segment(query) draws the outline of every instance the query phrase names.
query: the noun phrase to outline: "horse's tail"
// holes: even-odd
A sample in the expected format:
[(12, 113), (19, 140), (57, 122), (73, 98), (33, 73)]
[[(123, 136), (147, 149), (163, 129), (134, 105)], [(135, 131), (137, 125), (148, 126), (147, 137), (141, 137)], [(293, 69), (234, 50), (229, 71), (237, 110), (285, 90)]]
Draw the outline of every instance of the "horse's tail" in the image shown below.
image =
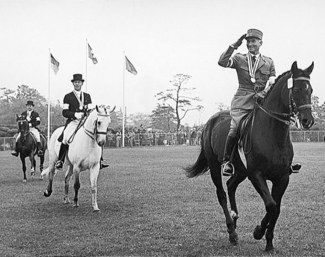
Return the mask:
[(187, 172), (186, 173), (187, 177), (192, 178), (203, 174), (207, 171), (209, 170), (208, 162), (206, 157), (205, 156), (203, 148), (201, 148), (201, 151), (198, 157), (196, 162), (192, 165), (189, 166), (183, 169)]

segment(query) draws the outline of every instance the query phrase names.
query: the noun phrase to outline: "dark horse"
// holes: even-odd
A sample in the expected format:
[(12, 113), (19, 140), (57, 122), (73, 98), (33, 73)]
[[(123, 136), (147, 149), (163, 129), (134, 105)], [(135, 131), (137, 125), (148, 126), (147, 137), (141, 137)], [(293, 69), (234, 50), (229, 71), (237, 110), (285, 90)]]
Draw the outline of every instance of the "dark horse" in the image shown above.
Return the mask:
[[(312, 88), (310, 82), (310, 75), (314, 66), (314, 62), (305, 70), (298, 69), (295, 61), (290, 70), (279, 76), (262, 105), (257, 103), (251, 115), (250, 121), (246, 127), (246, 133), (241, 133), (241, 139), (238, 146), (243, 145), (243, 147), (235, 147), (231, 158), (235, 168), (235, 173), (227, 182), (228, 193), (231, 209), (230, 213), (227, 207), (227, 197), (222, 184), (221, 166), (225, 142), (230, 126), (230, 116), (229, 111), (219, 112), (210, 118), (203, 129), (201, 144), (201, 151), (195, 164), (185, 169), (188, 177), (194, 177), (202, 174), (209, 170), (216, 189), (217, 197), (225, 215), (229, 235), (229, 239), (232, 244), (237, 244), (238, 238), (236, 231), (236, 222), (238, 218), (238, 212), (236, 204), (235, 193), (238, 186), (247, 176), (264, 201), (266, 213), (260, 224), (255, 229), (253, 234), (255, 239), (260, 240), (265, 234), (266, 242), (266, 251), (273, 250), (274, 228), (280, 213), (281, 200), (289, 183), (289, 176), (292, 172), (291, 167), (294, 153), (290, 137), (290, 119), (296, 116), (304, 129), (309, 129), (314, 123), (311, 107), (311, 100)], [(266, 180), (272, 181), (271, 193), (268, 187)]]
[[(31, 175), (34, 176), (35, 174), (36, 167), (36, 163), (35, 156), (37, 152), (37, 144), (36, 140), (32, 134), (29, 129), (29, 124), (25, 117), (23, 116), (18, 116), (17, 114), (18, 130), (21, 134), (17, 142), (17, 151), (19, 152), (21, 161), (22, 162), (23, 176), (24, 176), (23, 181), (25, 182), (27, 181), (26, 172), (26, 168), (25, 157), (29, 157), (31, 164)], [(45, 136), (40, 133), (41, 144), (42, 146), (43, 155), (39, 156), (40, 158), (40, 172), (42, 172), (43, 168), (45, 150), (47, 149), (47, 141), (45, 137)]]

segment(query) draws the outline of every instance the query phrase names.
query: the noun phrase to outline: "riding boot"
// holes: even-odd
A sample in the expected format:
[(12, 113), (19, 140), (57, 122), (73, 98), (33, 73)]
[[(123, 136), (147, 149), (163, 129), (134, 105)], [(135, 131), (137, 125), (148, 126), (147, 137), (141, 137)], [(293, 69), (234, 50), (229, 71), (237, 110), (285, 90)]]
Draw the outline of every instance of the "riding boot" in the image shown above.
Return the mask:
[(42, 156), (43, 154), (41, 143), (42, 142), (37, 142), (37, 154), (38, 156)]
[(230, 162), (230, 158), (234, 147), (237, 141), (237, 137), (236, 136), (234, 137), (230, 135), (227, 136), (225, 147), (223, 159), (223, 163), (221, 167), (223, 175), (226, 176), (232, 176), (234, 172), (234, 168), (232, 163)]
[(109, 165), (109, 164), (105, 162), (105, 161), (101, 155), (100, 162), (100, 169), (102, 169), (110, 166)]
[(56, 161), (55, 168), (58, 169), (62, 169), (65, 157), (69, 147), (69, 145), (61, 143), (59, 154), (58, 160)]
[(12, 155), (17, 157), (19, 154), (17, 150), (17, 141), (15, 144), (15, 148), (14, 149), (11, 153)]

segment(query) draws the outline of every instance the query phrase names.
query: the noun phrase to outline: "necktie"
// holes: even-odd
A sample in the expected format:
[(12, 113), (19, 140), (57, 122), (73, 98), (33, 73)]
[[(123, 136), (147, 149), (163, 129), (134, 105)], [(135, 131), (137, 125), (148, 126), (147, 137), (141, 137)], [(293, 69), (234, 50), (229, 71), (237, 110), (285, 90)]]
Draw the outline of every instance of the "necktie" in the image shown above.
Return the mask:
[(252, 56), (252, 66), (254, 66), (256, 60), (256, 56)]

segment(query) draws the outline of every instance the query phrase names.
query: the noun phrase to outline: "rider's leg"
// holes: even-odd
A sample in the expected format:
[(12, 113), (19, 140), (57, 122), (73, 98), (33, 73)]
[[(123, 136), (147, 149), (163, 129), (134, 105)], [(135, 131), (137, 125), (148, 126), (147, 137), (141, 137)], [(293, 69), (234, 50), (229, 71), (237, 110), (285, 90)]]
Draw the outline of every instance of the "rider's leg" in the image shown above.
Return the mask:
[(102, 148), (102, 152), (100, 160), (100, 169), (102, 169), (108, 167), (109, 165), (103, 158), (103, 146)]
[(223, 163), (221, 167), (222, 172), (224, 176), (230, 176), (234, 173), (233, 166), (230, 161), (230, 158), (234, 147), (237, 141), (237, 124), (238, 124), (233, 118), (231, 121), (230, 128), (226, 141), (224, 151), (223, 159)]
[(58, 160), (56, 161), (55, 168), (60, 169), (63, 167), (64, 160), (69, 147), (69, 145), (67, 144), (61, 143), (59, 154)]
[(19, 154), (17, 150), (17, 143), (20, 136), (20, 133), (19, 133), (16, 138), (15, 142), (14, 149), (11, 153), (12, 155), (17, 157)]
[(37, 142), (37, 152), (38, 156), (40, 156), (44, 154), (42, 150), (42, 147), (40, 139), (40, 135), (39, 131), (35, 128), (32, 128), (34, 129), (31, 129), (31, 131), (34, 135)]

